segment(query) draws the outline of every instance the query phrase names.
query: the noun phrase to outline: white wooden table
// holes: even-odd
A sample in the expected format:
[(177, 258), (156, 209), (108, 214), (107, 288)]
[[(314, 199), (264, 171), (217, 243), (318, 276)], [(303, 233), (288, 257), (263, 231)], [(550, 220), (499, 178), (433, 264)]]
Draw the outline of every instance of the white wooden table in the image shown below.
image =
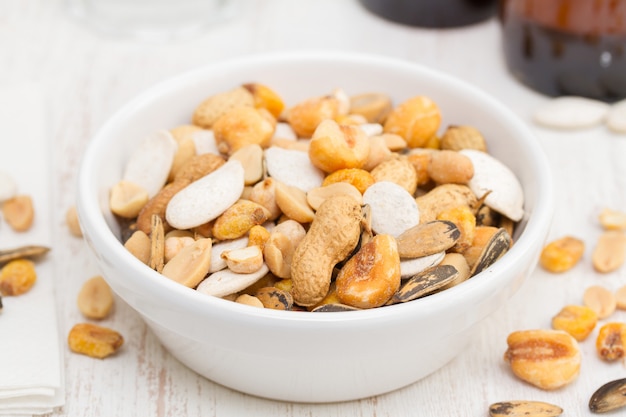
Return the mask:
[[(459, 76), (493, 95), (527, 121), (533, 109), (547, 99), (519, 85), (504, 69), (500, 47), (499, 28), (495, 20), (463, 29), (436, 31), (406, 27), (386, 22), (368, 13), (354, 0), (280, 0), (244, 1), (237, 16), (191, 40), (159, 44), (104, 37), (68, 17), (61, 0), (0, 0), (0, 80), (9, 82), (26, 79), (40, 84), (46, 96), (54, 173), (53, 179), (54, 247), (58, 311), (62, 338), (81, 318), (74, 300), (82, 282), (99, 271), (88, 259), (86, 245), (68, 233), (64, 218), (67, 208), (74, 204), (76, 175), (81, 155), (94, 132), (126, 101), (156, 82), (188, 69), (238, 56), (269, 51), (323, 49), (381, 54), (420, 63)], [(389, 394), (353, 402), (317, 405), (280, 403), (233, 392), (198, 376), (170, 357), (134, 311), (118, 298), (115, 313), (104, 324), (123, 332), (127, 342), (119, 355), (102, 361), (70, 353), (65, 347), (66, 405), (52, 416), (288, 416), (484, 416), (490, 403), (514, 399), (541, 400), (561, 405), (569, 416), (588, 415), (587, 402), (592, 392), (606, 381), (626, 377), (623, 363), (605, 364), (597, 358), (594, 346), (597, 329), (581, 346), (583, 353), (582, 375), (572, 384), (555, 392), (545, 392), (521, 382), (512, 375), (503, 360), (507, 335), (516, 329), (549, 328), (551, 317), (565, 305), (580, 303), (585, 287), (597, 283), (614, 290), (626, 283), (626, 267), (605, 276), (594, 273), (589, 257), (600, 231), (595, 215), (603, 206), (626, 211), (626, 136), (611, 134), (603, 127), (568, 134), (534, 128), (553, 166), (557, 208), (549, 238), (572, 234), (588, 243), (584, 258), (576, 268), (563, 275), (551, 275), (537, 268), (510, 303), (484, 322), (468, 349), (440, 371), (412, 385)], [(1, 153), (17, 138), (0, 137)], [(610, 320), (626, 320), (626, 312), (618, 311)]]

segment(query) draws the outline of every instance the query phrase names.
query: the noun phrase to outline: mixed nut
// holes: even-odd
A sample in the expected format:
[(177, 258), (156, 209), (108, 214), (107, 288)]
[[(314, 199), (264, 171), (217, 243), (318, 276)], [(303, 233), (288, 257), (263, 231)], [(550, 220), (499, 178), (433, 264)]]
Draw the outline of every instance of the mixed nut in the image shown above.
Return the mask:
[[(600, 320), (608, 319), (619, 308), (626, 309), (626, 285), (613, 292), (601, 285), (591, 285), (584, 291), (581, 305), (566, 305), (552, 319), (552, 330), (530, 330), (511, 333), (507, 341), (508, 347), (504, 357), (517, 377), (542, 389), (549, 390), (565, 386), (574, 380), (578, 374), (581, 360), (579, 343), (588, 338)], [(616, 270), (622, 266), (626, 257), (626, 213), (605, 209), (599, 215), (599, 223), (604, 229), (593, 251), (591, 262), (595, 271), (602, 273), (608, 273)], [(584, 241), (572, 236), (565, 236), (548, 243), (543, 249), (540, 258), (540, 264), (546, 270), (553, 273), (562, 273), (573, 268), (582, 258), (585, 248)], [(599, 358), (607, 362), (615, 362), (626, 358), (626, 322), (609, 321), (602, 324), (595, 339), (595, 349)], [(588, 408), (595, 413), (603, 413), (626, 406), (626, 384), (624, 380), (617, 380), (605, 384), (592, 395)], [(533, 402), (498, 403), (491, 406), (497, 412), (490, 415), (517, 415), (518, 409), (523, 410)], [(537, 415), (559, 415), (543, 411)]]
[(335, 310), (365, 309), (410, 301), (454, 286), (490, 266), (511, 247), (514, 224), (523, 218), (523, 190), (512, 171), (488, 153), (486, 141), (474, 126), (449, 126), (439, 138), (442, 115), (436, 103), (426, 96), (415, 96), (395, 105), (386, 94), (368, 93), (350, 96), (340, 88), (321, 96), (307, 98), (288, 108), (278, 93), (261, 83), (248, 83), (209, 97), (197, 106), (191, 118), (192, 123), (158, 131), (146, 137), (128, 159), (121, 180), (110, 189), (110, 208), (122, 224), (124, 246), (137, 258), (166, 277), (202, 293), (267, 308), (318, 311), (326, 304), (336, 304)]

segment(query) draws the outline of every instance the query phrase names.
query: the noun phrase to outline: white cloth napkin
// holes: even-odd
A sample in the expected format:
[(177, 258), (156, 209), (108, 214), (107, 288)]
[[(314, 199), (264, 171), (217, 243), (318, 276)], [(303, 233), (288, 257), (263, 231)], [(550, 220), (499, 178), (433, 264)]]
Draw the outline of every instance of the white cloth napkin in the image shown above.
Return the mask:
[[(63, 372), (54, 290), (53, 250), (43, 257), (36, 260), (37, 281), (30, 291), (20, 296), (2, 298), (4, 308), (0, 315), (0, 415), (28, 415), (49, 413), (64, 403), (64, 391)], [(19, 82), (8, 85), (0, 85), (0, 169), (9, 174), (17, 182), (18, 193), (31, 195), (35, 208), (35, 220), (30, 230), (20, 233), (15, 232), (0, 218), (0, 250), (33, 244), (51, 247), (51, 176), (50, 139), (47, 135), (44, 97), (37, 83)]]

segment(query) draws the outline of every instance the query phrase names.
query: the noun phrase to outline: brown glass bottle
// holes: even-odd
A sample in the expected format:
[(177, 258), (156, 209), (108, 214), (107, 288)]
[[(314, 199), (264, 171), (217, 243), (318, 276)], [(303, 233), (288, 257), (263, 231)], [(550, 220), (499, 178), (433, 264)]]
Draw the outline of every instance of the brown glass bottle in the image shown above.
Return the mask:
[(360, 0), (364, 7), (375, 14), (388, 20), (408, 25), (432, 28), (442, 28), (463, 26), (481, 22), (496, 14), (497, 6), (497, 0)]
[(499, 13), (502, 26), (504, 55), (510, 72), (523, 83), (535, 90), (550, 96), (574, 95), (598, 99), (610, 102), (626, 97), (626, 0), (501, 0)]

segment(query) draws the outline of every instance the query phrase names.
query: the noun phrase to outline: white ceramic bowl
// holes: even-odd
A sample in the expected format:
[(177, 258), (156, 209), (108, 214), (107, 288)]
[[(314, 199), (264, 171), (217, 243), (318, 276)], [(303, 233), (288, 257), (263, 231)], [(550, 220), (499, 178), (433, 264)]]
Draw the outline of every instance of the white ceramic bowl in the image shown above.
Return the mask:
[[(411, 384), (443, 366), (463, 350), (483, 319), (503, 305), (517, 290), (535, 265), (548, 230), (552, 210), (551, 181), (547, 160), (529, 129), (502, 104), (463, 82), (407, 62), (376, 56), (329, 53), (309, 53), (256, 56), (215, 64), (189, 72), (154, 86), (119, 110), (102, 128), (89, 144), (80, 168), (77, 207), (84, 235), (96, 258), (104, 276), (115, 292), (139, 313), (170, 353), (196, 372), (222, 385), (257, 396), (296, 402), (326, 402), (350, 400), (381, 394)], [(525, 216), (518, 230), (514, 247), (491, 267), (469, 280), (446, 291), (404, 304), (356, 312), (326, 313), (289, 312), (257, 309), (205, 295), (166, 279), (137, 260), (120, 244), (118, 227), (108, 208), (108, 191), (119, 180), (128, 155), (149, 132), (189, 122), (193, 108), (208, 96), (246, 82), (260, 82), (276, 90), (288, 105), (341, 87), (349, 94), (377, 91), (389, 93), (396, 103), (416, 95), (428, 95), (439, 105), (443, 115), (442, 127), (451, 124), (470, 124), (479, 128), (487, 139), (490, 152), (513, 170), (521, 181), (525, 194)]]

